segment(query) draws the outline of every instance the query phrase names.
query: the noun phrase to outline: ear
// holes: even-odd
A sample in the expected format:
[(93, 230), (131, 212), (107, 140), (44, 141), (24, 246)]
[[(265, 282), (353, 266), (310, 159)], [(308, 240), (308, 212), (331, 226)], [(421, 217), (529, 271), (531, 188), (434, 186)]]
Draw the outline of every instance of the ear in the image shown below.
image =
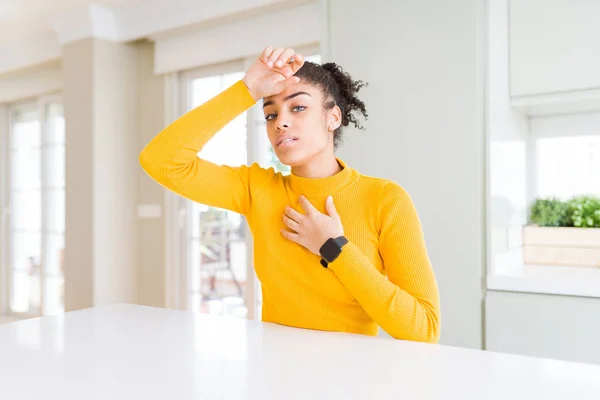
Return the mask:
[(337, 105), (332, 108), (333, 109), (328, 110), (327, 121), (327, 126), (329, 131), (334, 131), (341, 126), (342, 120), (341, 110)]

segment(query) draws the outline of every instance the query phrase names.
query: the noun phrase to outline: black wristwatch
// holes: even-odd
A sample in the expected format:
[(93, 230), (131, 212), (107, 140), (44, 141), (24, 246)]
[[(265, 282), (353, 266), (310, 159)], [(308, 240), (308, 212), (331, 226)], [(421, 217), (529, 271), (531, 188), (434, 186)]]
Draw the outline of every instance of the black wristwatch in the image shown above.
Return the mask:
[(320, 262), (323, 267), (327, 268), (329, 263), (333, 262), (337, 257), (341, 254), (343, 246), (348, 243), (348, 240), (343, 236), (335, 238), (331, 238), (326, 241), (320, 249), (320, 253), (322, 257)]

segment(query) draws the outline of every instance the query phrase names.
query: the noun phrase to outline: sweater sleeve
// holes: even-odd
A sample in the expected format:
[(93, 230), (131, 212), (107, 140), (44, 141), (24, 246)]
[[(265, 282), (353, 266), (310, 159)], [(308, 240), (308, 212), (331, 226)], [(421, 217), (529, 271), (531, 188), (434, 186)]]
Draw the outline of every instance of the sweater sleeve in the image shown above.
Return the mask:
[(345, 245), (341, 254), (329, 267), (353, 295), (374, 321), (393, 337), (397, 339), (437, 343), (440, 335), (440, 308), (437, 282), (428, 256), (421, 225), (416, 209), (408, 193), (398, 185), (392, 182), (388, 182), (384, 185), (381, 199), (379, 251), (382, 258), (387, 278), (378, 271), (356, 245), (351, 242)]
[[(201, 204), (227, 209), (245, 215), (251, 206), (251, 186), (259, 181), (267, 179), (268, 171), (255, 164), (248, 166), (244, 165), (237, 167), (219, 165), (197, 157), (198, 153), (211, 138), (227, 124), (254, 105), (255, 101), (241, 80), (205, 103), (190, 111), (169, 125), (149, 142), (139, 155), (140, 164), (150, 177), (169, 190)], [(241, 135), (239, 141), (245, 140)]]

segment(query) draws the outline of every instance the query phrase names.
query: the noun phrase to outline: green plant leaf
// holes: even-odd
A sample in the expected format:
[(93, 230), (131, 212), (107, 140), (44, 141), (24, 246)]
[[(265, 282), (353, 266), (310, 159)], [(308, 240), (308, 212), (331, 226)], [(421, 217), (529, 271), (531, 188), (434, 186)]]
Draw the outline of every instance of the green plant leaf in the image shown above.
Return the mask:
[(572, 226), (586, 228), (584, 227), (599, 228), (600, 226), (600, 197), (589, 195), (582, 195), (572, 198), (568, 203), (568, 210), (567, 212), (569, 221), (572, 222)]
[(548, 198), (540, 198), (535, 200), (531, 206), (530, 211), (530, 222), (541, 226), (553, 227), (566, 226), (568, 221), (567, 215), (568, 205), (567, 203), (554, 197)]

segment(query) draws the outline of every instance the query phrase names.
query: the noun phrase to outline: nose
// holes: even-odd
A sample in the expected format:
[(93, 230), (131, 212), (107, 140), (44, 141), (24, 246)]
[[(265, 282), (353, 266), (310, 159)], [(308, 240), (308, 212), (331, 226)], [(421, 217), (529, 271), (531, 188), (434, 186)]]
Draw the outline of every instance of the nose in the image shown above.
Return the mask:
[(291, 124), (290, 120), (290, 116), (286, 109), (281, 109), (278, 114), (276, 118), (276, 127), (277, 131), (281, 131), (284, 130), (289, 129)]

